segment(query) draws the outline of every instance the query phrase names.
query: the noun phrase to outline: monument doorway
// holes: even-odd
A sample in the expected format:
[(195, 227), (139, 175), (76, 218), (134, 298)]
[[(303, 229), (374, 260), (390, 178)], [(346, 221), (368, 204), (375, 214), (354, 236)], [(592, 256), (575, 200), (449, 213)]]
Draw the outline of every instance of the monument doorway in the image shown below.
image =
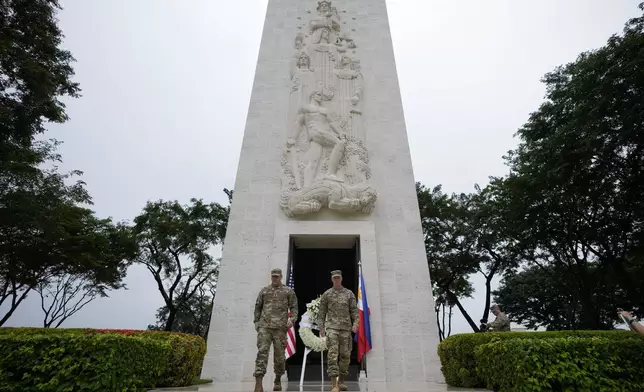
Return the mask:
[[(303, 315), (306, 311), (306, 305), (331, 287), (331, 280), (330, 271), (335, 270), (341, 270), (343, 274), (343, 286), (350, 290), (357, 295), (359, 274), (358, 264), (360, 255), (358, 236), (292, 236), (290, 241), (289, 258), (289, 270), (293, 275), (293, 281), (294, 289), (298, 299), (299, 314)], [(288, 377), (289, 381), (299, 381), (305, 347), (299, 336), (299, 325), (296, 325), (296, 354), (287, 360)], [(308, 355), (304, 381), (320, 381), (322, 376), (321, 371), (321, 354), (313, 352)], [(359, 376), (359, 364), (357, 360), (357, 345), (354, 341), (347, 381), (357, 381)], [(327, 360), (327, 352), (324, 354), (324, 372), (326, 378)]]

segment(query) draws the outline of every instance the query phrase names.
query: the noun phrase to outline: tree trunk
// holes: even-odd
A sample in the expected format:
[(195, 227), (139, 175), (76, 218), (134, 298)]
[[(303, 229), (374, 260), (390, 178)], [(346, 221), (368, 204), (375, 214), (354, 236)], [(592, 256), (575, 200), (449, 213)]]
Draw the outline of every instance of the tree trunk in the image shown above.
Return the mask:
[(459, 310), (465, 318), (468, 323), (474, 332), (480, 332), (480, 331), (477, 325), (472, 319), (460, 302), (460, 301), (452, 292), (448, 291), (447, 293), (450, 297), (451, 301), (457, 306)]
[(491, 301), (491, 282), (493, 275), (491, 274), (487, 276), (486, 277), (486, 293), (485, 298), (486, 298), (483, 312), (482, 319), (483, 319), (487, 320), (490, 309)]
[[(30, 288), (27, 288), (18, 298), (18, 295), (15, 291), (12, 295), (13, 296), (12, 301), (10, 308), (4, 316), (0, 320), (0, 327), (2, 327), (8, 320), (10, 318), (21, 303), (27, 296), (27, 294), (32, 290), (31, 286)], [(16, 301), (16, 296), (18, 299)]]
[(446, 305), (443, 305), (442, 308), (442, 324), (443, 338), (447, 337), (446, 336), (445, 334), (446, 328)]
[(437, 310), (436, 313), (436, 321), (438, 330), (439, 342), (442, 342), (443, 338), (442, 333), (440, 322), (439, 310)]
[(168, 308), (168, 318), (167, 318), (165, 326), (164, 331), (171, 331), (174, 329), (172, 329), (174, 325), (177, 311), (177, 310), (174, 306), (170, 308)]

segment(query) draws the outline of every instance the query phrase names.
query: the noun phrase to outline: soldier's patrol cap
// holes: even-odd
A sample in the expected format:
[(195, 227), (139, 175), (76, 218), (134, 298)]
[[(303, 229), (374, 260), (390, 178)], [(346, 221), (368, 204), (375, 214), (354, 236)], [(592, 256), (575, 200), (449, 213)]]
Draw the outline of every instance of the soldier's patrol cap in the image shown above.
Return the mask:
[(281, 276), (282, 274), (282, 270), (279, 268), (275, 268), (271, 270), (271, 275), (274, 276)]
[(335, 270), (331, 271), (331, 276), (333, 277), (338, 276), (342, 277), (342, 271), (340, 270)]

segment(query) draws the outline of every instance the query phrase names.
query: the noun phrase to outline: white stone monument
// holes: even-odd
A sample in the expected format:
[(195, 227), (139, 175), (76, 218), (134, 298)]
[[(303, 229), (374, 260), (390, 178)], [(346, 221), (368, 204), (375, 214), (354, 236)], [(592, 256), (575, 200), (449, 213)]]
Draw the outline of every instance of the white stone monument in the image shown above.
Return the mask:
[(256, 351), (256, 333), (253, 326), (253, 307), (258, 290), (268, 283), (269, 271), (277, 267), (287, 271), (293, 241), (302, 238), (321, 246), (328, 239), (354, 238), (358, 243), (371, 313), (372, 349), (366, 358), (369, 383), (441, 383), (442, 379), (437, 352), (438, 339), (433, 312), (434, 307), (408, 142), (387, 14), (385, 0), (269, 0), (238, 170), (202, 377), (214, 379), (215, 383), (252, 381)]

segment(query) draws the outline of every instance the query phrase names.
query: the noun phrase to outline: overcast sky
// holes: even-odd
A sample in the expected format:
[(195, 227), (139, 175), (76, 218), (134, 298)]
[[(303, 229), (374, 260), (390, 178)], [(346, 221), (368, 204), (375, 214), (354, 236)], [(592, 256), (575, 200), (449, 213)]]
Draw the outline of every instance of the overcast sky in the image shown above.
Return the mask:
[[(193, 197), (224, 203), (228, 202), (222, 188), (233, 187), (257, 58), (267, 0), (136, 0), (61, 0), (60, 24), (66, 36), (64, 44), (76, 57), (76, 79), (82, 87), (82, 97), (67, 104), (71, 122), (51, 128), (50, 136), (62, 140), (63, 169), (82, 169), (98, 214), (119, 220), (132, 219), (150, 199), (177, 199), (184, 203)], [(502, 175), (506, 172), (501, 156), (516, 145), (513, 135), (542, 101), (544, 90), (539, 78), (558, 65), (574, 60), (580, 52), (602, 46), (611, 34), (620, 32), (626, 19), (638, 15), (637, 0), (550, 0), (528, 1), (504, 0), (387, 0), (389, 15), (416, 180), (431, 186), (442, 184), (447, 192), (470, 192), (476, 182), (484, 186), (489, 175)], [(163, 303), (151, 277), (141, 268), (131, 268), (127, 279), (128, 291), (114, 292), (110, 298), (97, 300), (62, 325), (67, 327), (144, 328), (154, 321), (155, 310)], [(7, 324), (42, 326), (42, 314), (38, 295), (31, 295)], [(483, 282), (475, 277), (476, 297), (463, 303), (476, 321), (481, 317)], [(454, 320), (454, 332), (471, 331), (459, 314)]]

